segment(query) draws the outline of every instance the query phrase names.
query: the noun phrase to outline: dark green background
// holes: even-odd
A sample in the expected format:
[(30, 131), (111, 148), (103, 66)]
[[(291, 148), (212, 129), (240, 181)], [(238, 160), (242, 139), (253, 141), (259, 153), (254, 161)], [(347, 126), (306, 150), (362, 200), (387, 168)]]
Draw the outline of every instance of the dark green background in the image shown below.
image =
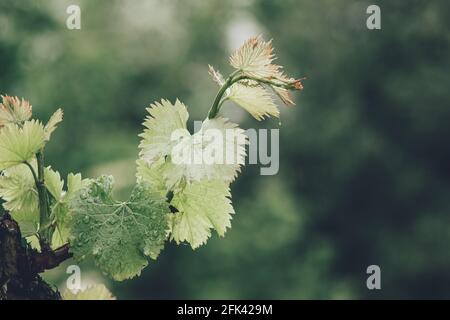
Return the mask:
[[(207, 73), (208, 62), (227, 74), (231, 69), (227, 64), (228, 56), (241, 39), (261, 33), (267, 39), (273, 38), (279, 62), (293, 76), (307, 76), (304, 92), (295, 95), (297, 106), (289, 109), (282, 106), (281, 119), (258, 123), (233, 105), (226, 106), (226, 114), (246, 128), (280, 128), (280, 170), (277, 176), (259, 176), (259, 166), (248, 166), (231, 188), (236, 212), (232, 228), (223, 240), (214, 235), (207, 245), (193, 252), (188, 246), (169, 244), (158, 260), (145, 269), (141, 277), (120, 283), (109, 282), (87, 264), (81, 265), (83, 281), (105, 281), (118, 298), (278, 298), (450, 298), (450, 162), (449, 46), (450, 3), (446, 1), (334, 1), (330, 0), (300, 1), (278, 0), (190, 1), (26, 1), (0, 0), (0, 92), (24, 97), (32, 102), (36, 116), (46, 120), (58, 106), (65, 110), (65, 121), (59, 128), (47, 150), (47, 160), (64, 174), (72, 171), (93, 177), (107, 172), (116, 176), (118, 197), (125, 197), (133, 182), (138, 143), (146, 106), (159, 98), (179, 99), (188, 104), (191, 120), (204, 118), (217, 90)], [(82, 12), (82, 30), (70, 32), (65, 25), (68, 4), (80, 4)], [(382, 291), (369, 291), (366, 287), (366, 267), (372, 264), (380, 265), (382, 273)], [(382, 30), (366, 29), (366, 7), (373, 2), (381, 6)], [(62, 268), (46, 275), (50, 281), (63, 288), (66, 275)]]

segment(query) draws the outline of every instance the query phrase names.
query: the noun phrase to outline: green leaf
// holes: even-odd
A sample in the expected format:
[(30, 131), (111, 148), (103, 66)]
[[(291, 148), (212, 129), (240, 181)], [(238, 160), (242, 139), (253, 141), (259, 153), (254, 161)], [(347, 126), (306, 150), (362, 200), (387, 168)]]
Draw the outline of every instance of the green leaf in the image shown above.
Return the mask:
[(60, 201), (62, 196), (63, 196), (63, 191), (64, 181), (62, 181), (59, 173), (51, 169), (50, 165), (49, 167), (45, 168), (44, 171), (44, 179), (45, 185), (47, 189), (56, 201)]
[(266, 42), (259, 36), (257, 37), (253, 37), (249, 39), (238, 49), (230, 56), (230, 64), (236, 69), (241, 71), (245, 74), (250, 76), (270, 79), (280, 74), (281, 67), (272, 63), (275, 58), (271, 41)]
[[(52, 216), (56, 223), (56, 228), (52, 238), (52, 248), (57, 248), (67, 243), (70, 233), (70, 225), (72, 218), (72, 212), (69, 204), (81, 189), (89, 185), (91, 179), (82, 179), (81, 174), (77, 174), (69, 173), (67, 177), (67, 191), (61, 193), (61, 195), (57, 201), (51, 207)], [(58, 181), (59, 175), (55, 176), (55, 181)], [(59, 191), (59, 183), (57, 189)]]
[(40, 243), (38, 238), (37, 235), (31, 235), (25, 238), (25, 239), (30, 246), (34, 249), (40, 251), (41, 249)]
[[(265, 116), (269, 117), (270, 116), (279, 117), (279, 110), (274, 101), (271, 94), (261, 85), (254, 81), (245, 80), (234, 84), (228, 89), (223, 100), (228, 99), (234, 102), (250, 113), (253, 117), (259, 121), (264, 119)], [(288, 90), (276, 87), (272, 88), (283, 101), (287, 104), (294, 104)], [(212, 66), (209, 66), (209, 73), (215, 82), (220, 86), (224, 86), (224, 80), (220, 72), (215, 70)]]
[(163, 100), (164, 104), (155, 105), (149, 111), (152, 117), (148, 118), (145, 124), (147, 128), (142, 135), (140, 159), (138, 163), (138, 178), (157, 186), (156, 188), (162, 192), (175, 188), (177, 184), (184, 180), (188, 182), (218, 179), (233, 182), (245, 161), (245, 146), (247, 139), (243, 130), (233, 123), (224, 118), (207, 119), (203, 123), (200, 131), (192, 135), (186, 130), (186, 121), (188, 117), (185, 107), (178, 101), (174, 106)]
[(171, 139), (171, 135), (177, 130), (186, 130), (186, 124), (188, 117), (186, 106), (177, 99), (173, 106), (168, 100), (161, 100), (161, 104), (157, 102), (147, 109), (149, 115), (145, 120), (144, 125), (146, 128), (140, 136), (142, 140), (139, 146), (140, 150), (140, 156), (150, 163), (156, 161), (162, 157), (169, 155), (172, 147), (174, 143)]
[(92, 286), (78, 292), (74, 293), (68, 290), (64, 292), (62, 296), (63, 300), (117, 300), (106, 287), (102, 284), (98, 284), (93, 286)]
[(63, 111), (60, 109), (58, 109), (50, 118), (46, 125), (45, 126), (45, 140), (48, 141), (50, 140), (51, 134), (55, 131), (57, 126), (63, 119)]
[(167, 170), (167, 166), (164, 160), (162, 159), (154, 163), (150, 164), (140, 158), (137, 162), (137, 181), (147, 183), (151, 185), (155, 191), (159, 192), (162, 197), (165, 197), (170, 188), (170, 184), (165, 177)]
[(178, 243), (185, 241), (189, 243), (193, 249), (205, 244), (211, 235), (211, 230), (215, 229), (220, 236), (224, 236), (227, 228), (231, 227), (231, 216), (234, 212), (231, 202), (228, 183), (217, 180), (196, 182), (186, 186), (183, 191), (174, 195), (171, 204), (180, 211), (171, 216), (171, 238)]
[(16, 211), (29, 208), (35, 206), (37, 203), (37, 192), (35, 188), (35, 182), (29, 168), (22, 164), (5, 170), (1, 176), (0, 174), (0, 195), (5, 201), (4, 206), (7, 211)]
[(17, 221), (20, 227), (22, 235), (26, 237), (36, 234), (38, 230), (39, 226), (39, 212), (38, 207), (32, 207), (34, 208), (20, 210), (16, 211), (10, 212), (15, 221)]
[(180, 180), (184, 177), (188, 182), (199, 181), (206, 179), (211, 180), (218, 179), (230, 182), (235, 179), (245, 161), (245, 146), (247, 142), (247, 138), (242, 130), (235, 124), (230, 122), (224, 118), (218, 117), (213, 119), (208, 119), (204, 121), (200, 130), (192, 136), (185, 137), (174, 146), (169, 160), (177, 167), (166, 173), (168, 179), (172, 181)]
[(267, 116), (279, 117), (279, 110), (274, 101), (271, 94), (263, 87), (254, 82), (240, 82), (231, 86), (229, 94), (227, 98), (231, 100), (243, 108), (259, 121), (263, 120)]
[(0, 171), (30, 160), (34, 155), (37, 152), (44, 146), (45, 138), (45, 133), (43, 125), (39, 122), (34, 120), (24, 122), (23, 127), (15, 124), (8, 124), (0, 130)]
[(77, 174), (69, 173), (67, 177), (67, 193), (65, 194), (65, 198), (69, 200), (81, 189), (87, 186), (88, 186), (91, 181), (90, 179), (82, 179), (82, 177), (80, 173)]
[(73, 254), (76, 259), (81, 260), (92, 255), (96, 264), (104, 272), (119, 281), (139, 275), (141, 271), (148, 263), (147, 257), (156, 259), (163, 247), (166, 239), (168, 230), (167, 215), (169, 211), (167, 204), (160, 194), (152, 189), (149, 185), (140, 183), (134, 189), (129, 200), (125, 202), (115, 201), (112, 197), (113, 177), (103, 176), (92, 182), (77, 195), (72, 202), (73, 218), (70, 241)]
[(70, 210), (69, 205), (65, 203), (58, 203), (52, 208), (52, 214), (54, 215), (56, 223), (56, 227), (52, 237), (51, 244), (51, 248), (55, 249), (67, 243), (70, 235), (70, 214), (69, 216)]
[(35, 182), (29, 169), (26, 165), (22, 164), (4, 170), (0, 177), (0, 196), (5, 202), (3, 205), (5, 209), (9, 211), (13, 217), (18, 222), (24, 236), (28, 236), (36, 233), (38, 228), (39, 222), (38, 199), (37, 192), (35, 186)]

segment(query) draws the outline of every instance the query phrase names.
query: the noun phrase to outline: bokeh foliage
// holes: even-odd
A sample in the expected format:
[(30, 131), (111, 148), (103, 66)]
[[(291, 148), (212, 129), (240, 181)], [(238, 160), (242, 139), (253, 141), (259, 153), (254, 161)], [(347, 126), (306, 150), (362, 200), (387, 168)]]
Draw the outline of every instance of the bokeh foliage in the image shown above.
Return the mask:
[[(281, 120), (258, 123), (232, 105), (226, 107), (226, 114), (246, 128), (280, 128), (280, 172), (276, 177), (260, 176), (258, 166), (247, 167), (232, 189), (237, 214), (225, 239), (214, 239), (194, 253), (188, 246), (176, 247), (169, 244), (158, 260), (137, 279), (110, 285), (117, 298), (450, 298), (450, 169), (450, 115), (448, 86), (450, 78), (450, 4), (444, 1), (376, 1), (382, 8), (382, 30), (368, 31), (365, 25), (367, 1), (296, 0), (168, 1), (75, 1), (82, 7), (82, 30), (70, 31), (65, 28), (66, 7), (74, 1), (25, 1), (2, 0), (0, 4), (0, 92), (23, 97), (31, 101), (37, 116), (46, 120), (58, 106), (65, 110), (65, 119), (48, 148), (46, 159), (63, 172), (80, 171), (85, 175), (114, 174), (121, 197), (125, 198), (133, 182), (139, 133), (147, 105), (160, 98), (179, 99), (188, 105), (192, 119), (201, 120), (208, 110), (217, 89), (207, 74), (208, 63), (227, 71), (227, 55), (247, 37), (261, 32), (266, 39), (273, 38), (280, 62), (292, 76), (308, 76), (304, 92), (296, 96), (297, 108), (282, 108)], [(381, 265), (383, 290), (375, 292), (366, 289), (366, 267), (371, 264)], [(62, 284), (66, 276), (63, 268), (48, 276), (51, 281)]]

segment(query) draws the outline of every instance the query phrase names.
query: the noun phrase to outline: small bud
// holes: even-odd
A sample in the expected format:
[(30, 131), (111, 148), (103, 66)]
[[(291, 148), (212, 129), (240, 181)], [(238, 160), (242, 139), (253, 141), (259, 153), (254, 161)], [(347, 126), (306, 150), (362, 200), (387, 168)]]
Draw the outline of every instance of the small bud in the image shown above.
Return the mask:
[(300, 80), (296, 80), (294, 84), (295, 89), (298, 90), (303, 90), (303, 85), (301, 81)]

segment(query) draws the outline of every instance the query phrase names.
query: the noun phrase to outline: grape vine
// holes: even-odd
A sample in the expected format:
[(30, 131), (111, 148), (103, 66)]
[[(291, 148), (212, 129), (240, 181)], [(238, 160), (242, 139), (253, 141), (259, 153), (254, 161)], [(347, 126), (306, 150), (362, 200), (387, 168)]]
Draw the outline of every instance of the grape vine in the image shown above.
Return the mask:
[[(226, 78), (209, 65), (209, 73), (220, 88), (198, 133), (191, 134), (187, 129), (188, 109), (182, 102), (163, 100), (154, 103), (148, 108), (140, 143), (137, 164), (136, 184), (128, 200), (122, 203), (113, 198), (114, 178), (106, 175), (95, 179), (83, 179), (80, 174), (70, 173), (64, 180), (58, 172), (44, 164), (44, 150), (54, 131), (63, 119), (63, 113), (59, 108), (45, 124), (32, 118), (32, 107), (26, 100), (3, 95), (0, 107), (0, 196), (4, 208), (19, 225), (23, 236), (43, 256), (55, 257), (57, 252), (65, 252), (55, 263), (73, 256), (78, 262), (91, 257), (100, 270), (115, 280), (121, 281), (139, 275), (150, 259), (156, 259), (163, 249), (165, 242), (187, 243), (194, 249), (206, 243), (214, 230), (220, 236), (224, 236), (231, 223), (234, 212), (231, 200), (230, 185), (236, 178), (245, 160), (245, 147), (248, 142), (243, 129), (218, 114), (228, 99), (242, 107), (258, 121), (270, 116), (279, 117), (279, 111), (273, 98), (274, 93), (287, 105), (294, 105), (290, 90), (303, 90), (302, 81), (287, 77), (280, 66), (273, 64), (274, 56), (271, 42), (264, 42), (260, 36), (248, 40), (230, 56), (230, 64), (235, 70)], [(203, 159), (207, 153), (209, 161), (192, 161), (191, 156)], [(223, 161), (228, 154), (234, 155), (232, 161)], [(94, 290), (108, 296), (101, 287)], [(39, 273), (51, 267), (41, 266)]]

